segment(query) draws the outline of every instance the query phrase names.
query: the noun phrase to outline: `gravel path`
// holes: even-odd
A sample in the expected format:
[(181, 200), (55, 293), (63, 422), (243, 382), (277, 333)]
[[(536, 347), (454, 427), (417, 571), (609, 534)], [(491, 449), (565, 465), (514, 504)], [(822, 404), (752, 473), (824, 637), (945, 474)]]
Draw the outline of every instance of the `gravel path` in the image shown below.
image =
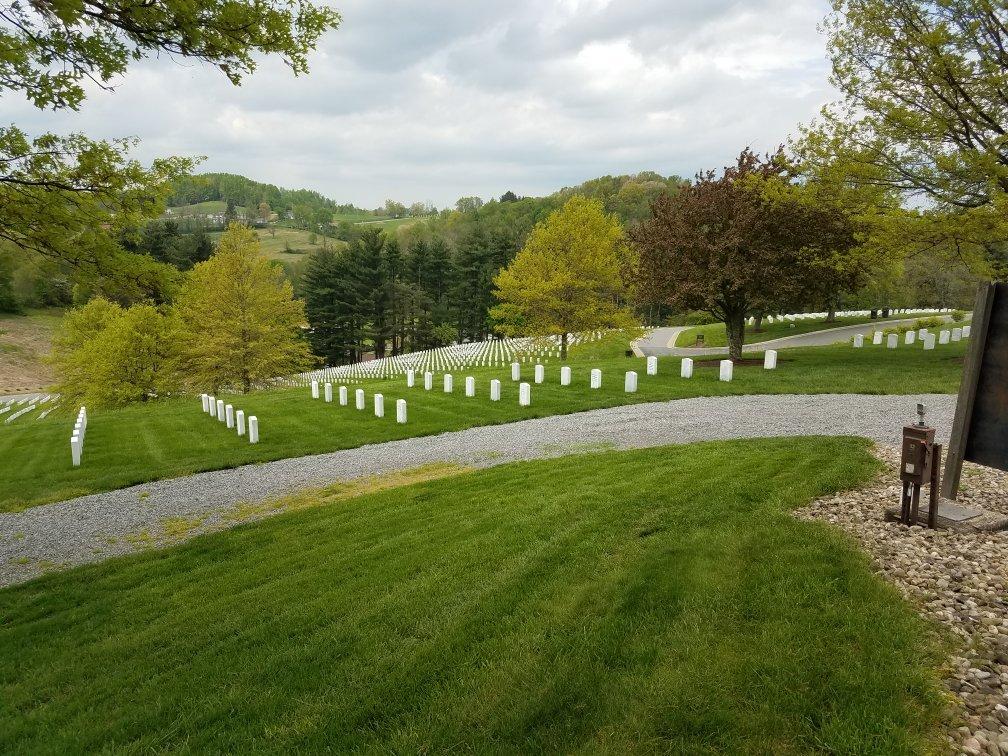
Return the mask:
[(902, 425), (914, 418), (915, 402), (924, 401), (941, 440), (947, 440), (954, 411), (955, 395), (889, 396), (832, 394), (705, 397), (616, 407), (397, 441), (154, 482), (32, 508), (18, 513), (0, 513), (0, 585), (21, 582), (53, 568), (98, 561), (156, 543), (167, 518), (196, 518), (203, 521), (193, 532), (221, 527), (225, 514), (242, 502), (260, 502), (305, 488), (348, 479), (403, 470), (434, 462), (451, 462), (484, 467), (516, 461), (610, 448), (640, 448), (717, 439), (814, 435), (859, 435), (890, 445), (899, 443)]

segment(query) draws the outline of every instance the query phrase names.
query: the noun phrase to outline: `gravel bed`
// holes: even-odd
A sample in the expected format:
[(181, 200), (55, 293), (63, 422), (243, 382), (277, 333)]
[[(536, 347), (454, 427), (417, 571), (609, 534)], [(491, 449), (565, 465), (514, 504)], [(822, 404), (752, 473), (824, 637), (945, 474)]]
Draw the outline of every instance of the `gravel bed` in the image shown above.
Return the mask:
[(189, 517), (196, 524), (185, 530), (185, 536), (226, 526), (236, 505), (266, 501), (303, 489), (348, 479), (403, 470), (434, 462), (450, 462), (484, 467), (510, 462), (612, 448), (641, 448), (716, 439), (814, 435), (860, 435), (884, 444), (898, 443), (902, 425), (913, 420), (915, 403), (922, 400), (929, 408), (929, 420), (938, 430), (939, 440), (947, 440), (954, 410), (954, 395), (893, 396), (824, 394), (706, 397), (616, 407), (403, 440), (154, 482), (36, 507), (17, 513), (0, 513), (0, 585), (22, 582), (52, 569), (98, 561), (158, 544), (169, 520)]
[[(1008, 532), (962, 532), (911, 527), (883, 519), (883, 510), (900, 499), (898, 448), (885, 446), (876, 450), (887, 471), (868, 487), (821, 498), (797, 513), (799, 517), (826, 521), (849, 531), (872, 557), (879, 575), (892, 582), (923, 615), (944, 625), (961, 641), (943, 671), (946, 688), (959, 704), (948, 715), (949, 752), (977, 755), (1008, 756)], [(959, 502), (993, 512), (1008, 514), (1008, 474), (966, 463), (962, 474)]]

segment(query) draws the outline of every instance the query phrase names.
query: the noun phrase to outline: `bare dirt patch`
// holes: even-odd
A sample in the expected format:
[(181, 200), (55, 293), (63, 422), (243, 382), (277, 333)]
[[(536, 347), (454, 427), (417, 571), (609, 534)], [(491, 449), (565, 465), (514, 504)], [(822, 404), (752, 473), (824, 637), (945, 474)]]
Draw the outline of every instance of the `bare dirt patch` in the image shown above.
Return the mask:
[(54, 375), (44, 359), (51, 349), (52, 336), (61, 315), (61, 310), (34, 310), (25, 315), (0, 315), (0, 395), (22, 393), (42, 390), (54, 383)]

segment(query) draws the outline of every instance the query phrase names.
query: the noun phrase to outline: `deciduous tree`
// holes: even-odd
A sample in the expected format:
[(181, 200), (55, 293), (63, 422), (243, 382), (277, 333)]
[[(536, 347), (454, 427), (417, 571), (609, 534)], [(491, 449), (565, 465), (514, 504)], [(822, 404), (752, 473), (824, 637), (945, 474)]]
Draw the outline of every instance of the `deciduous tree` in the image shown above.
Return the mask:
[(575, 195), (534, 228), (524, 246), (514, 259), (494, 280), (499, 305), (492, 310), (503, 331), (510, 335), (559, 336), (561, 340), (561, 356), (566, 358), (569, 333), (607, 328), (632, 328), (635, 324), (634, 316), (624, 302), (626, 291), (625, 271), (629, 258), (621, 225), (615, 216), (606, 214), (600, 202)]
[(253, 231), (235, 222), (221, 237), (216, 253), (207, 261), (195, 266), (180, 291), (174, 307), (178, 323), (180, 372), (191, 387), (217, 391), (224, 387), (240, 387), (245, 393), (258, 383), (306, 369), (312, 362), (310, 351), (301, 331), (306, 322), (303, 302), (294, 298), (292, 288), (281, 269), (259, 254), (258, 236)]

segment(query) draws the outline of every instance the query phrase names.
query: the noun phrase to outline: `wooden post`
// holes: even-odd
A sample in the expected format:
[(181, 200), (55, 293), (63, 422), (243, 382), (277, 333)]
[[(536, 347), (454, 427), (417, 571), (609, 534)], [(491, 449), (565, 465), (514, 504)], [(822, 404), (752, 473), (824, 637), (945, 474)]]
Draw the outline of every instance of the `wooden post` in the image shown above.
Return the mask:
[(937, 515), (939, 503), (939, 488), (941, 476), (940, 467), (941, 469), (942, 448), (942, 444), (933, 444), (933, 454), (930, 483), (929, 498), (929, 506), (928, 527), (935, 530), (937, 526)]
[(942, 497), (955, 500), (958, 491), (968, 432), (971, 421), (977, 386), (994, 298), (995, 284), (986, 283), (980, 285), (973, 311), (973, 322), (975, 335), (969, 346), (957, 400), (956, 409), (942, 485)]

